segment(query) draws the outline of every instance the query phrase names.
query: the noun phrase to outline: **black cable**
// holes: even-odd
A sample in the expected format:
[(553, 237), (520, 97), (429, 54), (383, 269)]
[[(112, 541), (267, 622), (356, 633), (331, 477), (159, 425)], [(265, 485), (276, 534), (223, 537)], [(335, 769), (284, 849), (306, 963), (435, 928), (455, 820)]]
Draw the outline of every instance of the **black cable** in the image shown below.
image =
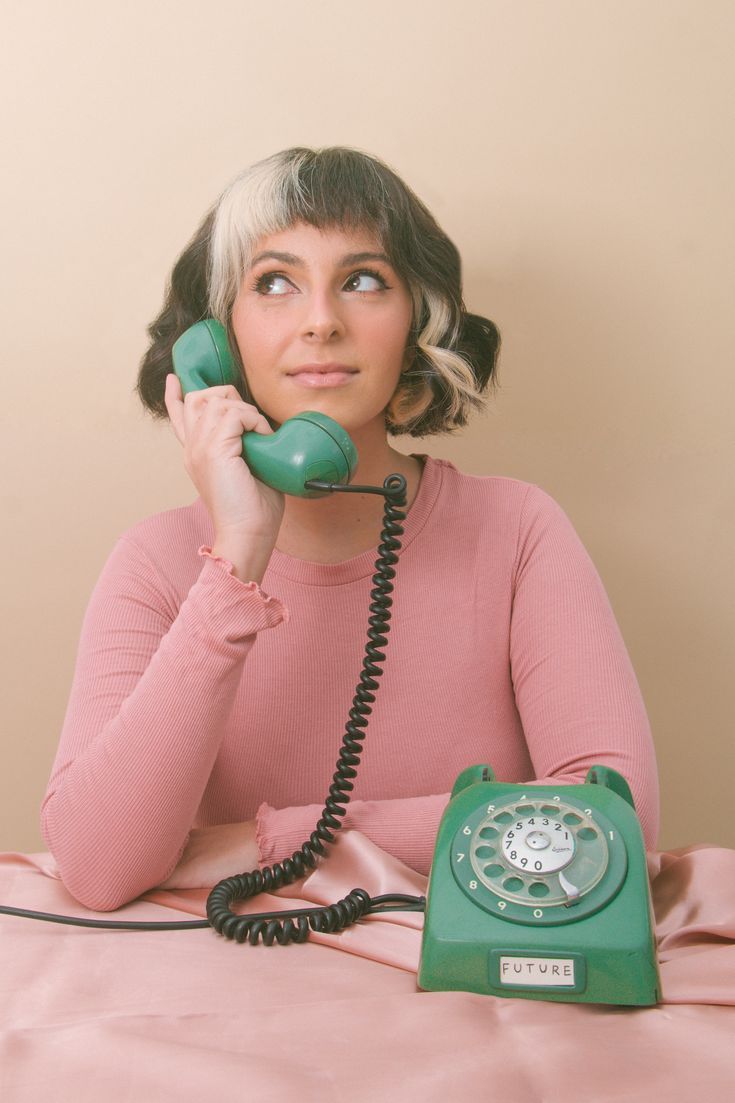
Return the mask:
[(372, 902), (365, 889), (355, 889), (338, 903), (292, 918), (274, 916), (267, 921), (232, 912), (232, 904), (278, 888), (301, 878), (316, 865), (316, 857), (326, 855), (326, 844), (331, 844), (346, 812), (362, 751), (362, 743), (382, 668), (391, 612), (394, 571), (406, 514), (406, 478), (394, 473), (386, 478), (382, 488), (324, 483), (315, 480), (306, 484), (308, 488), (359, 493), (381, 493), (385, 498), (383, 525), (373, 579), (368, 635), (362, 669), (332, 780), (321, 816), (309, 838), (290, 857), (272, 865), (222, 880), (214, 887), (207, 900), (207, 915), (212, 926), (219, 934), (239, 942), (247, 940), (254, 945), (261, 939), (267, 944), (306, 940), (310, 928), (317, 931), (343, 929), (369, 912)]
[[(103, 929), (146, 931), (151, 930), (206, 929), (211, 927), (209, 920), (176, 921), (131, 921), (86, 919), (0, 905), (0, 913), (23, 918), (29, 918), (61, 924)], [(369, 910), (363, 914), (382, 914), (394, 911), (424, 911), (425, 898), (401, 894), (392, 894), (372, 898)], [(251, 920), (267, 920), (279, 915), (284, 917), (309, 916), (321, 909), (313, 907), (286, 911), (278, 913), (262, 913), (249, 916)]]
[(80, 917), (74, 917), (5, 906), (0, 906), (0, 913), (14, 916), (83, 927), (122, 930), (164, 930), (206, 928), (210, 926), (208, 920), (160, 922), (153, 922), (85, 919)]

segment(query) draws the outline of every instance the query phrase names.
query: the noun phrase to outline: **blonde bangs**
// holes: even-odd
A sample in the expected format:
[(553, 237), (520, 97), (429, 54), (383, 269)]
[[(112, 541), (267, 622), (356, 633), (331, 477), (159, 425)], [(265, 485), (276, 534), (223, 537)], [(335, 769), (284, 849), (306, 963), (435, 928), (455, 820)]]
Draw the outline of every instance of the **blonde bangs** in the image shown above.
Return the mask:
[(238, 292), (242, 275), (250, 265), (255, 243), (264, 236), (278, 232), (294, 224), (305, 213), (304, 196), (298, 173), (309, 152), (305, 150), (301, 156), (278, 154), (254, 165), (236, 178), (224, 192), (217, 205), (210, 242), (209, 275), (209, 309), (212, 316), (226, 326), (230, 308)]

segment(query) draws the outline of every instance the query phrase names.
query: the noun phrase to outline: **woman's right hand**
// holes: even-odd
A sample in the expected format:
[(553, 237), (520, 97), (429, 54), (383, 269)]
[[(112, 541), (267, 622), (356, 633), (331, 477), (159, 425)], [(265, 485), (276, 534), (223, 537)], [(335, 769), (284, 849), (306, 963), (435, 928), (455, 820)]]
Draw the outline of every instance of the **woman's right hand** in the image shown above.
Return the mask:
[(284, 510), (284, 494), (256, 480), (242, 458), (242, 433), (251, 431), (269, 435), (273, 431), (264, 416), (252, 405), (243, 402), (234, 385), (218, 386), (191, 392), (183, 398), (180, 380), (173, 372), (166, 377), (165, 402), (173, 430), (184, 449), (184, 464), (212, 519), (215, 533), (213, 552), (231, 561), (238, 577), (260, 582), (276, 541)]

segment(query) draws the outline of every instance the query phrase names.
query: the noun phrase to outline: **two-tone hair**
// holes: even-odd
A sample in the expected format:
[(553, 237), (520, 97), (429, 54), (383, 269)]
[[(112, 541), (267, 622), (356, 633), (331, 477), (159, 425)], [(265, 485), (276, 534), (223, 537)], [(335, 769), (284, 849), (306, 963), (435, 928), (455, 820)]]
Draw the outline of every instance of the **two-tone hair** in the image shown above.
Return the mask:
[[(412, 295), (414, 309), (404, 372), (385, 414), (388, 432), (418, 437), (449, 431), (466, 424), (469, 413), (483, 405), (483, 392), (495, 380), (500, 338), (495, 324), (483, 317), (467, 312), (462, 298), (461, 263), (458, 251), (425, 206), (389, 167), (373, 156), (345, 146), (312, 149), (295, 146), (256, 163), (234, 179), (205, 218), (171, 271), (163, 309), (147, 330), (152, 342), (139, 369), (137, 391), (143, 404), (157, 417), (168, 416), (163, 398), (166, 376), (172, 369), (171, 348), (184, 329), (205, 317), (215, 317), (227, 328), (235, 361), (242, 367), (231, 325), (232, 307), (259, 240), (303, 222), (320, 228), (363, 229), (374, 233), (398, 275), (404, 279)], [(246, 401), (252, 401), (244, 370), (241, 391)]]

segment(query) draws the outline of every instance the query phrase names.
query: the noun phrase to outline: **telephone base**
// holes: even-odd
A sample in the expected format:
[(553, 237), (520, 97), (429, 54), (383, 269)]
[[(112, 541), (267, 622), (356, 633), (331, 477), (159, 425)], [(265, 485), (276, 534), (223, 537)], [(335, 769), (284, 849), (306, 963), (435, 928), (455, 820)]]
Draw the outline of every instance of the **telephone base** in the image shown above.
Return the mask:
[(606, 767), (593, 767), (583, 785), (519, 785), (496, 782), (489, 767), (471, 767), (460, 775), (440, 825), (428, 888), (418, 985), (425, 990), (460, 990), (483, 994), (550, 1001), (652, 1006), (660, 999), (651, 902), (642, 834), (625, 780)]

